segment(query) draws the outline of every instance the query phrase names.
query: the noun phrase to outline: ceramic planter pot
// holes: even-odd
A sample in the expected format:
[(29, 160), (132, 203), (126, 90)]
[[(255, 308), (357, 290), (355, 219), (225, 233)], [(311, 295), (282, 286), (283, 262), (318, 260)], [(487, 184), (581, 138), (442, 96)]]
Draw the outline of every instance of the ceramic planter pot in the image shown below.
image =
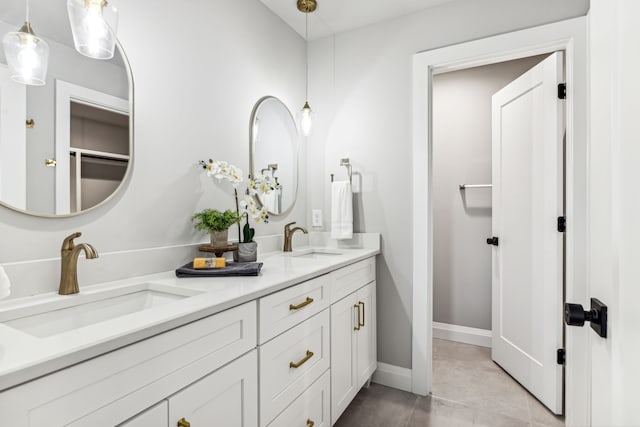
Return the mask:
[(215, 230), (210, 233), (211, 246), (223, 246), (228, 244), (228, 229), (221, 231), (217, 231)]
[(238, 243), (238, 250), (234, 251), (233, 256), (234, 262), (255, 262), (257, 259), (257, 242), (250, 242), (248, 243)]

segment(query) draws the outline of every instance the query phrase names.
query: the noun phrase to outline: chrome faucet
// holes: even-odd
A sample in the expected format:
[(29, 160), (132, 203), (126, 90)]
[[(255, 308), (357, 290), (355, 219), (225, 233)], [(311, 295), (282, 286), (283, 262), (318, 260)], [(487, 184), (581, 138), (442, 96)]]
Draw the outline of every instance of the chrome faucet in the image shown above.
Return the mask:
[(61, 250), (61, 276), (58, 294), (63, 295), (78, 293), (79, 289), (77, 277), (77, 262), (80, 251), (84, 251), (87, 259), (93, 259), (98, 257), (97, 251), (89, 244), (83, 243), (75, 245), (73, 240), (81, 236), (81, 232), (77, 232), (64, 239)]
[(291, 230), (290, 226), (296, 224), (296, 222), (292, 222), (285, 225), (284, 230), (284, 243), (283, 252), (292, 252), (292, 240), (293, 234), (297, 231), (301, 231), (305, 234), (308, 234), (308, 232), (305, 228), (301, 227), (296, 227)]

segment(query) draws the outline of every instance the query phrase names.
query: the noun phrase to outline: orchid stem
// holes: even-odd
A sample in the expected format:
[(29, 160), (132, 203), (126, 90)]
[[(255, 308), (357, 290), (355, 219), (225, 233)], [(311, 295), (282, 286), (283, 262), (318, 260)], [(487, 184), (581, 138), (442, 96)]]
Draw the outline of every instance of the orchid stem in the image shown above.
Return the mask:
[[(234, 192), (236, 208), (236, 212), (239, 218), (240, 218), (239, 207), (238, 196), (237, 190), (238, 189), (234, 188)], [(241, 234), (240, 219), (239, 219), (237, 223), (238, 235), (238, 242), (241, 242)]]

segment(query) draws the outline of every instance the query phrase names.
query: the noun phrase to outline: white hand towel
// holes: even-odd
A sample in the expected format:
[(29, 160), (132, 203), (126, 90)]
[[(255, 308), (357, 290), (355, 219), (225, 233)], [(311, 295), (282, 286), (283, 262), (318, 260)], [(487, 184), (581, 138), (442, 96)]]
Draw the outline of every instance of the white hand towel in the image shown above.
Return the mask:
[(10, 285), (11, 287), (10, 281), (3, 267), (1, 265), (0, 268), (0, 299), (7, 298), (10, 294)]
[(280, 210), (278, 202), (278, 190), (274, 189), (268, 193), (261, 196), (261, 201), (264, 207), (270, 212), (278, 214)]
[(351, 185), (349, 181), (334, 181), (332, 184), (331, 199), (331, 238), (338, 239), (351, 239), (353, 236), (353, 217), (352, 194)]

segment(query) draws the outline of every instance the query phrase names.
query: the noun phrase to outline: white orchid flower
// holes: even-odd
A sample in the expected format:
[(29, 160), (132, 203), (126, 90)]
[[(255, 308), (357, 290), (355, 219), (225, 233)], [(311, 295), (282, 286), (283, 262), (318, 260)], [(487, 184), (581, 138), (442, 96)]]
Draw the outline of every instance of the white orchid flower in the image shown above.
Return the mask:
[(261, 207), (263, 208), (256, 210), (256, 212), (253, 218), (256, 223), (267, 223), (268, 221), (268, 213), (265, 207)]
[(257, 187), (258, 185), (255, 179), (249, 179), (247, 186), (248, 187), (248, 191), (251, 196), (253, 196), (257, 194)]
[(265, 195), (270, 193), (272, 189), (272, 188), (269, 182), (268, 181), (264, 181), (259, 184), (259, 193)]

